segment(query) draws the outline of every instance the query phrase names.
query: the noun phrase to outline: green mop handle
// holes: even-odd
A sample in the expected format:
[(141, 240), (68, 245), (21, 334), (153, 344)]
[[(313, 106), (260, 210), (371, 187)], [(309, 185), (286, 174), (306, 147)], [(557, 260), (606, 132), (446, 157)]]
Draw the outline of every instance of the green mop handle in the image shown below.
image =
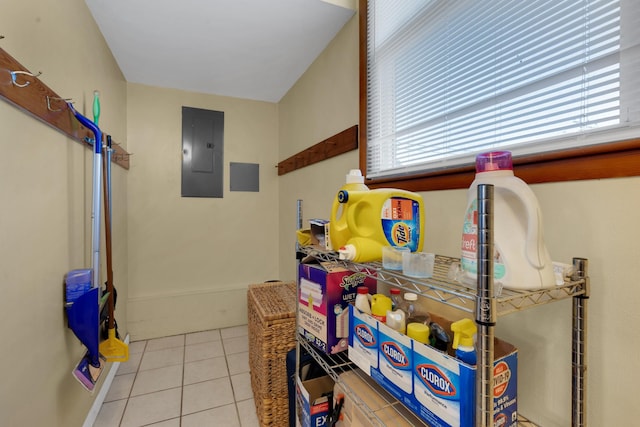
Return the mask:
[(99, 119), (100, 115), (100, 106), (99, 91), (95, 90), (93, 94), (94, 94), (93, 105), (93, 113), (94, 123), (98, 126)]

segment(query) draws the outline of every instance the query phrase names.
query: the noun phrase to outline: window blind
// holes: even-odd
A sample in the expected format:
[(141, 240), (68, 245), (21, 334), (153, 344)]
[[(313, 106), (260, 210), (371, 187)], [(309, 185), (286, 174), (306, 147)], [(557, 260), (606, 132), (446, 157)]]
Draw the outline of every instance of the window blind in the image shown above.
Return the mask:
[(367, 23), (367, 177), (374, 178), (438, 170), (472, 163), (478, 153), (498, 149), (510, 150), (517, 156), (622, 140), (640, 135), (640, 68), (640, 3), (633, 0), (493, 0), (489, 2), (474, 0), (369, 0)]

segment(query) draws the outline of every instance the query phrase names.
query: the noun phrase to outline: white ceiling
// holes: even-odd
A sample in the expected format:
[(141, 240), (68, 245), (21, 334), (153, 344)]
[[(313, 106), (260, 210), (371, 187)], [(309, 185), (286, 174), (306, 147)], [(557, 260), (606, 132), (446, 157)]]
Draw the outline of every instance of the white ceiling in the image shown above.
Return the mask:
[(127, 81), (154, 86), (271, 102), (278, 102), (312, 63), (355, 12), (355, 0), (85, 0)]

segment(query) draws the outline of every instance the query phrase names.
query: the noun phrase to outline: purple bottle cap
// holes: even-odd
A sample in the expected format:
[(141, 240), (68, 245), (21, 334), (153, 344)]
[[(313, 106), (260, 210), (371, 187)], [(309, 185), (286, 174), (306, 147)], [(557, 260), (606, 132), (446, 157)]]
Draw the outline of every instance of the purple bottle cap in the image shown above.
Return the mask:
[(511, 152), (507, 151), (496, 151), (492, 152), (482, 153), (476, 157), (476, 173), (504, 170), (513, 170), (512, 157)]

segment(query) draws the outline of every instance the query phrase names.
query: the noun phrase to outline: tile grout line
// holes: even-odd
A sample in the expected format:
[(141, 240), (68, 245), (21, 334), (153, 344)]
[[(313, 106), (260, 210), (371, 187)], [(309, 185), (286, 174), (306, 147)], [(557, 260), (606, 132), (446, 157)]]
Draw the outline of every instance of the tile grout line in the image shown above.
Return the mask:
[[(230, 371), (229, 362), (227, 356), (226, 350), (224, 346), (224, 340), (221, 332), (221, 338), (224, 352), (225, 356), (225, 362), (227, 366), (227, 369), (229, 380), (231, 387), (234, 401), (234, 405), (239, 426), (242, 427), (242, 420), (238, 406), (238, 402), (235, 389), (231, 376), (232, 376)], [(248, 340), (248, 335), (247, 338)]]
[[(229, 383), (231, 387), (233, 402), (237, 419), (240, 427), (242, 427), (242, 420), (239, 409), (238, 403), (251, 400), (252, 396), (246, 399), (238, 400), (237, 394), (232, 380), (228, 356), (232, 356), (237, 353), (227, 354), (221, 329), (217, 329), (220, 339), (220, 344), (223, 350), (223, 355)], [(119, 418), (118, 426), (122, 427), (125, 414), (130, 405), (133, 391), (135, 383), (141, 371), (140, 369), (145, 355), (154, 351), (160, 351), (165, 349), (149, 350), (149, 340), (145, 340), (144, 345), (140, 353), (141, 355), (135, 370), (133, 379), (131, 386), (125, 399), (125, 404), (122, 412)], [(180, 426), (182, 426), (185, 381), (186, 361), (186, 355), (187, 345), (186, 340), (188, 334), (181, 334), (183, 337), (183, 345), (182, 376), (180, 389), (180, 408), (178, 417)], [(248, 334), (246, 335), (232, 336), (226, 337), (227, 340), (231, 339), (244, 338), (248, 339)], [(215, 343), (217, 340), (214, 339), (209, 342)], [(162, 421), (168, 421), (175, 418), (170, 418)], [(151, 392), (143, 394), (150, 394)]]
[(181, 383), (182, 385), (180, 394), (180, 398), (179, 421), (179, 427), (183, 426), (182, 425), (182, 417), (184, 397), (185, 377), (186, 354), (186, 349), (187, 347), (186, 342), (187, 334), (184, 334), (183, 348), (183, 352), (182, 375), (182, 379)]
[(149, 341), (145, 341), (144, 347), (141, 354), (142, 354), (138, 363), (138, 365), (134, 374), (133, 382), (131, 383), (131, 387), (129, 390), (124, 408), (120, 417), (120, 421), (119, 421), (118, 425), (121, 426), (124, 419), (124, 416), (129, 405), (129, 403), (135, 382), (136, 378), (137, 380), (139, 370), (142, 363), (142, 360), (144, 356), (148, 342)]

